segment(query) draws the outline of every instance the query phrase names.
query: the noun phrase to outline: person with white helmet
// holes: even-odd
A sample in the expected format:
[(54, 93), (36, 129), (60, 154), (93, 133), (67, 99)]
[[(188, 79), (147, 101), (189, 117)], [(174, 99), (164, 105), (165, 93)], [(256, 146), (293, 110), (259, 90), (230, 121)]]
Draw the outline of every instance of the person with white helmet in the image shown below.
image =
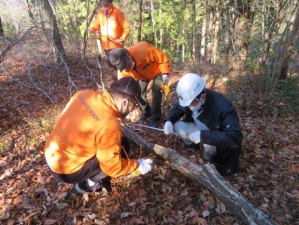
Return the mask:
[(194, 73), (187, 73), (178, 82), (176, 89), (179, 99), (179, 103), (172, 108), (167, 116), (164, 128), (164, 133), (167, 134), (175, 133), (179, 135), (180, 139), (187, 145), (199, 145), (203, 151), (203, 156), (205, 160), (214, 163), (218, 171), (222, 176), (239, 172), (239, 158), (241, 150), (241, 144), (243, 136), (236, 110), (230, 101), (220, 93), (205, 88), (205, 79)]

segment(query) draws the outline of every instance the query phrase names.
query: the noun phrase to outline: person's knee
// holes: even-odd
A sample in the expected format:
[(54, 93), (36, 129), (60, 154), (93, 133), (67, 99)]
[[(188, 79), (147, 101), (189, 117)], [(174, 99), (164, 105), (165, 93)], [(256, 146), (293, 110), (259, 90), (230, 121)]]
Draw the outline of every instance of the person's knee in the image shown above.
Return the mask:
[(184, 122), (179, 120), (180, 121), (178, 121), (173, 124), (173, 128), (175, 133), (178, 133), (179, 130), (184, 130), (185, 126), (185, 123)]
[(194, 132), (198, 131), (198, 129), (194, 123), (188, 122), (184, 122), (180, 120), (176, 122), (175, 122), (173, 126), (174, 132), (180, 136), (184, 138), (189, 138), (189, 135)]

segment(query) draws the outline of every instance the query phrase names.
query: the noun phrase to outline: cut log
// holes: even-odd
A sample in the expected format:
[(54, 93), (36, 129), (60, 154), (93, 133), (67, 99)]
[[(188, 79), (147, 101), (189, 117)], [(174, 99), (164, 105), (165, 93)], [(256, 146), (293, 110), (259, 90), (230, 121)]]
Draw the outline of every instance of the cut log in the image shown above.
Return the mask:
[(173, 149), (164, 147), (156, 144), (148, 143), (141, 137), (137, 134), (125, 126), (121, 126), (124, 134), (144, 149), (146, 154), (149, 154), (150, 152), (154, 152), (159, 155), (165, 159), (169, 162), (173, 169), (180, 171), (183, 175), (200, 184), (210, 191), (215, 196), (226, 205), (227, 208), (237, 217), (246, 224), (251, 225), (271, 225), (275, 224), (269, 217), (257, 208), (252, 204), (240, 193), (233, 188), (230, 184), (226, 182), (223, 178), (218, 172), (213, 164), (208, 163), (203, 166), (194, 163), (177, 153)]

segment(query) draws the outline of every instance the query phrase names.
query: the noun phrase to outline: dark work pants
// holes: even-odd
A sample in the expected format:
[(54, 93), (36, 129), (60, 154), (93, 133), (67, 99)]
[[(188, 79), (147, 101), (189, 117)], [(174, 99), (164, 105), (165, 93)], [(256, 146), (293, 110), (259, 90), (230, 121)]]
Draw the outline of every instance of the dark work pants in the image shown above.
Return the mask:
[(105, 50), (106, 58), (107, 58), (107, 62), (108, 66), (116, 70), (110, 73), (112, 73), (112, 77), (114, 81), (117, 81), (118, 80), (118, 76), (117, 71), (118, 71), (117, 67), (113, 66), (110, 61), (110, 51), (112, 50)]
[[(91, 158), (93, 159), (88, 160), (84, 166), (78, 171), (72, 174), (60, 174), (52, 171), (53, 174), (55, 178), (66, 183), (80, 183), (85, 181), (85, 180), (89, 179), (95, 182), (99, 182), (101, 180), (106, 177), (104, 173), (101, 170), (98, 159), (95, 157)], [(123, 149), (121, 150), (121, 154), (122, 158), (126, 158), (130, 151), (130, 146), (128, 138), (124, 136), (122, 136), (121, 143), (127, 154), (126, 155)]]
[[(147, 115), (151, 114), (151, 119), (158, 120), (161, 118), (161, 105), (162, 99), (161, 86), (162, 78), (161, 74), (159, 74), (153, 79), (152, 88), (152, 106), (150, 107), (148, 103), (146, 106), (139, 105), (141, 109), (143, 114), (147, 114)], [(150, 81), (145, 81), (139, 80), (139, 84), (141, 88), (141, 96), (147, 103), (147, 93), (146, 93), (148, 85), (149, 85)]]

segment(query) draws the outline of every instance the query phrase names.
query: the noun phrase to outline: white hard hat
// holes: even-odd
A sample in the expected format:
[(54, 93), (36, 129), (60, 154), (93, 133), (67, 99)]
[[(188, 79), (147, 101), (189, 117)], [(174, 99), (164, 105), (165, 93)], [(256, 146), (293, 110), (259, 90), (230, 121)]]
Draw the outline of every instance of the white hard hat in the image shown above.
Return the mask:
[(191, 73), (187, 73), (180, 79), (177, 85), (176, 90), (177, 93), (179, 98), (179, 104), (184, 107), (189, 106), (194, 99), (202, 92), (205, 86), (205, 80), (197, 74)]

